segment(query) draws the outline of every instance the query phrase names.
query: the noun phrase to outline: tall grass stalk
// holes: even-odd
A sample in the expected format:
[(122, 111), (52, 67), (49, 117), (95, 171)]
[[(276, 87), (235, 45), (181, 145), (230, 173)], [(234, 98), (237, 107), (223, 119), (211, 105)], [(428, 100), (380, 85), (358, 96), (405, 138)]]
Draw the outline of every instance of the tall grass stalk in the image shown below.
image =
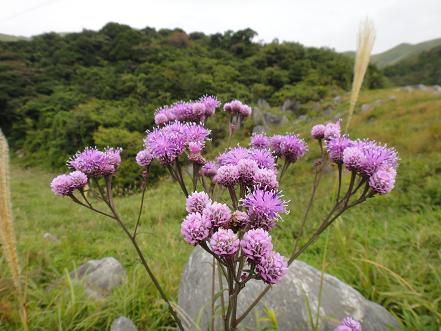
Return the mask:
[(18, 261), (12, 211), (10, 189), (9, 166), (9, 150), (6, 138), (0, 129), (0, 236), (3, 248), (3, 252), (11, 273), (13, 283), (15, 287), (20, 308), (20, 315), (24, 329), (28, 330), (26, 305), (25, 304), (25, 293), (22, 286), (21, 279), (20, 269)]
[(354, 68), (354, 72), (351, 95), (350, 98), (350, 104), (348, 112), (348, 116), (345, 131), (347, 132), (350, 124), (356, 103), (358, 99), (361, 88), (367, 68), (369, 63), (372, 50), (375, 40), (375, 29), (373, 23), (368, 19), (361, 23), (357, 39), (357, 50), (355, 60)]

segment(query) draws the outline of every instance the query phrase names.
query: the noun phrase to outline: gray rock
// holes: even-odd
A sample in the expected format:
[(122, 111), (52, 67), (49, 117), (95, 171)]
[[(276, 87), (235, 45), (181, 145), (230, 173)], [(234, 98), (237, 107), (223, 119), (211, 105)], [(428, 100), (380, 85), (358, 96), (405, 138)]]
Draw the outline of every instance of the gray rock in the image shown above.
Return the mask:
[(413, 92), (414, 90), (415, 89), (411, 86), (406, 86), (402, 88), (403, 91), (408, 92)]
[(285, 112), (288, 111), (295, 113), (299, 111), (301, 107), (301, 103), (300, 102), (296, 100), (286, 99), (283, 104), (281, 108), (281, 110)]
[(309, 117), (305, 114), (301, 115), (296, 119), (299, 121), (303, 121), (307, 119)]
[[(247, 326), (252, 330), (261, 330), (266, 324), (261, 322), (258, 328), (256, 324), (256, 316), (265, 316), (264, 308), (267, 307), (273, 310), (276, 315), (280, 331), (290, 331), (294, 330), (307, 331), (311, 330), (308, 321), (308, 311), (305, 305), (308, 300), (312, 315), (316, 317), (320, 282), (321, 272), (300, 261), (296, 261), (291, 266), (288, 273), (280, 284), (274, 285), (262, 300), (241, 324), (241, 327)], [(362, 295), (354, 289), (331, 275), (325, 273), (323, 277), (323, 287), (321, 301), (319, 331), (332, 331), (338, 325), (338, 321), (347, 316), (352, 316), (362, 323), (363, 331), (386, 331), (392, 327), (399, 328), (398, 322), (383, 307), (362, 297)], [(211, 309), (211, 289), (212, 257), (200, 248), (196, 248), (191, 255), (184, 271), (179, 291), (178, 304), (194, 321), (201, 312), (200, 329), (206, 331)], [(253, 279), (240, 294), (239, 298), (238, 317), (265, 287), (264, 283)], [(217, 277), (216, 284), (218, 290)]]
[(323, 115), (327, 115), (331, 113), (333, 110), (331, 107), (327, 107), (323, 112)]
[(279, 125), (287, 121), (287, 120), (286, 116), (280, 116), (272, 113), (266, 112), (263, 115), (264, 120), (265, 124), (274, 125)]
[(84, 288), (87, 295), (92, 298), (97, 299), (103, 299), (111, 293), (113, 289), (122, 284), (126, 279), (126, 272), (120, 262), (112, 257), (106, 257), (100, 260), (90, 260), (75, 270), (69, 273), (70, 278), (74, 280), (80, 281)]
[(362, 104), (361, 106), (361, 110), (362, 112), (366, 112), (370, 110), (371, 109), (371, 105), (367, 104)]
[(390, 95), (388, 98), (389, 101), (396, 101), (397, 99), (398, 98), (394, 95)]
[(416, 90), (427, 91), (430, 89), (425, 85), (423, 84), (417, 84), (415, 87)]
[(259, 125), (255, 126), (254, 125), (252, 133), (255, 134), (262, 134), (266, 133), (265, 128), (263, 126)]
[(43, 239), (49, 242), (55, 243), (59, 243), (60, 241), (56, 236), (48, 232), (47, 232), (43, 234)]
[(269, 109), (271, 108), (268, 102), (264, 99), (259, 99), (257, 102), (257, 108), (258, 108), (264, 111)]
[(441, 93), (441, 86), (437, 85), (435, 85), (432, 87), (432, 91), (435, 93)]
[(120, 316), (112, 322), (111, 326), (110, 331), (139, 331), (131, 320), (123, 316)]
[(333, 100), (334, 104), (338, 104), (342, 102), (342, 98), (341, 96), (337, 96), (333, 98)]

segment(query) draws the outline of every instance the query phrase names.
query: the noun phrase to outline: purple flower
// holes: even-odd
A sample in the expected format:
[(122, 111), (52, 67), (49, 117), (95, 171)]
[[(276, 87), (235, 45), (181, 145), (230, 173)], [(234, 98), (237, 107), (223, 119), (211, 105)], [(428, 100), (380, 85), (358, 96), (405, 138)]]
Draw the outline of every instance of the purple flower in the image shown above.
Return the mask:
[(238, 228), (236, 227), (242, 228), (246, 226), (249, 222), (249, 218), (247, 214), (244, 212), (236, 210), (236, 211), (233, 212), (231, 217), (230, 222), (231, 227)]
[(207, 95), (208, 96), (204, 96), (199, 99), (199, 102), (202, 102), (205, 106), (205, 114), (207, 117), (213, 115), (217, 107), (218, 108), (220, 106), (220, 102), (219, 101), (215, 96), (211, 96)]
[(340, 137), (341, 132), (340, 131), (340, 120), (339, 120), (334, 123), (331, 122), (326, 124), (324, 132), (324, 139), (328, 140), (331, 139)]
[(68, 175), (64, 174), (58, 176), (53, 179), (50, 185), (52, 192), (57, 195), (63, 197), (72, 194), (73, 190), (74, 190), (72, 186), (72, 178)]
[(340, 324), (335, 330), (336, 331), (362, 331), (361, 323), (351, 317), (347, 317), (343, 319)]
[(212, 204), (207, 205), (202, 214), (205, 219), (210, 222), (211, 226), (216, 228), (228, 225), (231, 217), (231, 210), (226, 204), (222, 204), (217, 202), (213, 202)]
[(283, 135), (274, 135), (273, 137), (272, 135), (270, 142), (271, 148), (274, 154), (278, 156), (281, 156), (282, 154), (282, 148), (281, 146), (284, 140), (284, 139)]
[[(356, 160), (350, 154), (346, 154), (346, 161), (345, 165), (351, 161), (351, 163), (350, 167), (365, 176), (371, 177), (377, 170), (387, 168), (392, 168), (396, 169), (398, 164), (398, 156), (396, 151), (392, 148), (380, 145), (374, 141), (366, 140), (360, 140), (355, 142), (353, 147), (359, 149), (359, 153), (352, 150), (348, 153), (352, 154), (357, 153)], [(351, 156), (351, 160), (348, 158)]]
[(344, 149), (343, 154), (343, 163), (345, 166), (349, 171), (353, 171), (360, 172), (364, 161), (364, 154), (361, 148), (357, 147), (358, 146), (348, 147)]
[(251, 115), (252, 113), (252, 108), (250, 106), (243, 104), (241, 108), (240, 109), (240, 115), (243, 117), (247, 117)]
[(286, 259), (278, 253), (272, 252), (265, 256), (262, 257), (259, 262), (256, 266), (256, 271), (265, 283), (270, 284), (275, 284), (279, 282), (288, 271), (288, 265)]
[(324, 138), (325, 130), (326, 129), (325, 125), (321, 124), (319, 124), (314, 126), (313, 126), (311, 130), (311, 134), (312, 138), (320, 140)]
[(184, 136), (178, 131), (172, 130), (168, 125), (161, 128), (157, 128), (147, 134), (145, 141), (146, 148), (149, 148), (154, 158), (158, 160), (162, 164), (170, 164), (174, 162), (183, 152), (185, 148), (186, 140)]
[(276, 169), (276, 165), (274, 157), (269, 150), (265, 149), (250, 149), (249, 154), (250, 159), (254, 160), (258, 165), (260, 168), (264, 168), (274, 170)]
[(239, 173), (237, 167), (233, 165), (226, 165), (218, 168), (217, 172), (213, 179), (214, 182), (223, 186), (230, 187), (234, 186), (235, 185), (239, 182)]
[(200, 171), (200, 174), (207, 177), (214, 177), (216, 174), (219, 167), (215, 162), (210, 161), (210, 162), (205, 163), (202, 167)]
[(240, 182), (245, 185), (252, 185), (253, 183), (253, 179), (255, 174), (259, 169), (258, 165), (254, 160), (244, 159), (239, 161), (237, 165), (237, 169), (239, 176)]
[(304, 155), (307, 150), (307, 146), (304, 140), (295, 135), (284, 135), (280, 145), (280, 154), (284, 156), (289, 162), (295, 162), (300, 158), (304, 156)]
[(69, 175), (71, 179), (71, 185), (73, 189), (80, 189), (84, 188), (87, 184), (88, 183), (88, 179), (86, 175), (83, 172), (79, 171), (74, 171), (69, 174)]
[(186, 208), (187, 212), (192, 213), (202, 213), (205, 208), (212, 203), (212, 202), (207, 193), (203, 192), (194, 192), (187, 198), (186, 203)]
[(343, 158), (344, 150), (349, 147), (353, 146), (353, 141), (351, 140), (346, 136), (342, 136), (340, 137), (331, 139), (326, 141), (326, 146), (330, 159), (334, 162), (338, 164), (344, 163), (343, 162)]
[(196, 245), (203, 241), (207, 239), (210, 233), (211, 223), (207, 220), (199, 213), (190, 213), (184, 220), (181, 225), (181, 232), (184, 237), (184, 239), (188, 244)]
[(264, 257), (268, 256), (272, 251), (273, 247), (271, 237), (268, 232), (260, 228), (258, 229), (250, 230), (245, 233), (241, 242), (241, 247), (244, 254), (246, 256), (251, 260), (257, 262), (261, 260)]
[(113, 174), (117, 169), (121, 160), (119, 154), (121, 150), (119, 149), (108, 149), (103, 152), (95, 148), (87, 147), (84, 151), (76, 154), (68, 163), (69, 166), (74, 169), (83, 172), (85, 175), (93, 177), (106, 176)]
[(278, 183), (276, 174), (274, 170), (263, 168), (265, 169), (258, 169), (255, 173), (253, 178), (254, 184), (255, 186), (265, 190), (268, 190), (273, 191), (278, 189)]
[(50, 185), (52, 192), (57, 195), (62, 197), (71, 195), (75, 189), (83, 189), (87, 185), (88, 179), (84, 173), (80, 171), (74, 171), (67, 175), (65, 174), (55, 177), (52, 181)]
[(212, 235), (210, 242), (210, 246), (212, 250), (215, 254), (219, 256), (226, 257), (233, 255), (238, 251), (239, 247), (240, 241), (235, 233), (230, 229), (220, 229)]
[(149, 166), (153, 159), (153, 156), (149, 149), (145, 149), (140, 151), (139, 151), (136, 156), (136, 161), (138, 165), (142, 167), (146, 167)]
[(280, 213), (286, 213), (286, 202), (282, 200), (278, 193), (271, 191), (265, 191), (261, 189), (256, 189), (245, 197), (241, 202), (244, 207), (247, 208), (250, 219), (250, 222), (253, 228), (262, 228), (269, 231), (275, 224)]
[(183, 134), (186, 138), (186, 143), (189, 144), (190, 142), (195, 143), (197, 143), (203, 146), (208, 138), (210, 131), (203, 126), (198, 124), (190, 123), (184, 126)]
[(251, 147), (259, 149), (265, 149), (270, 147), (270, 138), (267, 136), (263, 134), (253, 134), (253, 135), (251, 138), (251, 144), (250, 142)]
[(237, 165), (240, 160), (244, 159), (248, 159), (250, 153), (248, 149), (243, 147), (238, 146), (231, 149), (221, 154), (217, 157), (217, 161), (221, 166), (230, 165)]
[(369, 179), (369, 185), (375, 193), (384, 194), (389, 193), (394, 188), (395, 184), (396, 172), (394, 168), (387, 168), (383, 169), (380, 169), (373, 174)]

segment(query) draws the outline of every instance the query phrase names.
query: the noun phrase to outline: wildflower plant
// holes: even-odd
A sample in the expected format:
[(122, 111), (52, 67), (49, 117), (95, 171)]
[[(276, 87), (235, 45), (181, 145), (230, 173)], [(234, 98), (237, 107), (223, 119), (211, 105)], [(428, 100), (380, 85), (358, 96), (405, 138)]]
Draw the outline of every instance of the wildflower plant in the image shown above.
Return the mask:
[[(236, 146), (228, 149), (210, 161), (205, 158), (204, 151), (210, 139), (210, 130), (205, 127), (205, 121), (221, 105), (216, 97), (206, 96), (195, 102), (182, 102), (160, 108), (155, 115), (156, 127), (148, 131), (144, 143), (144, 148), (136, 155), (136, 161), (142, 170), (143, 177), (141, 201), (135, 228), (130, 230), (118, 212), (112, 193), (112, 180), (116, 173), (121, 160), (119, 148), (109, 148), (102, 151), (95, 148), (87, 148), (73, 157), (68, 163), (71, 173), (58, 176), (51, 183), (52, 191), (59, 196), (69, 197), (77, 204), (115, 220), (132, 243), (144, 268), (158, 290), (180, 330), (185, 330), (186, 326), (154, 275), (136, 239), (144, 201), (144, 193), (147, 186), (146, 175), (152, 162), (157, 162), (167, 168), (171, 177), (176, 181), (186, 198), (184, 209), (188, 213), (181, 222), (180, 228), (183, 239), (187, 244), (200, 247), (213, 257), (213, 268), (217, 268), (226, 285), (227, 299), (222, 295), (212, 297), (213, 304), (221, 299), (221, 318), (225, 331), (235, 330), (271, 287), (283, 279), (293, 261), (312, 245), (327, 228), (345, 211), (364, 202), (370, 198), (388, 193), (394, 188), (398, 158), (394, 149), (370, 140), (353, 140), (340, 132), (340, 122), (320, 124), (315, 125), (311, 131), (312, 138), (317, 141), (322, 155), (314, 164), (314, 175), (311, 196), (304, 210), (299, 230), (299, 238), (293, 243), (291, 255), (287, 258), (275, 251), (271, 231), (280, 224), (283, 216), (288, 213), (288, 200), (279, 192), (280, 182), (289, 167), (302, 159), (308, 151), (307, 143), (297, 134), (267, 136), (262, 134), (251, 136), (250, 147)], [(309, 237), (304, 238), (304, 229), (324, 168), (328, 164), (336, 164), (338, 185), (335, 195), (335, 203)], [(229, 130), (232, 134), (252, 112), (250, 107), (236, 99), (223, 105), (224, 111), (230, 114)], [(244, 311), (237, 311), (239, 294), (252, 279), (264, 282), (267, 286)], [(106, 206), (106, 210), (98, 209), (85, 193), (91, 185), (95, 186)], [(337, 330), (360, 330), (358, 322), (346, 319)], [(185, 178), (184, 166), (190, 166), (189, 179)], [(211, 318), (213, 330), (215, 316)]]

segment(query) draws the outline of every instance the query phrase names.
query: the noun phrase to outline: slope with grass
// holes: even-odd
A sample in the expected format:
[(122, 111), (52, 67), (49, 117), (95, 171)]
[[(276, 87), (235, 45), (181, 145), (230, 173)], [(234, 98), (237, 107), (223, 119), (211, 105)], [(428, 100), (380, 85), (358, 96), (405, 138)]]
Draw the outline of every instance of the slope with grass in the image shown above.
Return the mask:
[[(441, 243), (441, 189), (439, 183), (441, 168), (441, 96), (422, 92), (406, 93), (393, 90), (379, 90), (361, 94), (361, 103), (372, 103), (380, 98), (383, 102), (366, 113), (357, 108), (352, 121), (350, 132), (352, 137), (369, 137), (396, 146), (401, 158), (397, 187), (391, 195), (376, 198), (342, 216), (327, 233), (328, 241), (325, 270), (353, 286), (368, 298), (383, 305), (401, 321), (404, 330), (418, 330), (437, 331), (441, 322), (440, 305), (441, 272), (439, 250)], [(31, 330), (107, 330), (112, 320), (121, 314), (132, 318), (140, 330), (169, 330), (173, 324), (150, 281), (146, 277), (130, 245), (112, 222), (78, 207), (67, 200), (53, 197), (47, 185), (53, 175), (35, 168), (23, 169), (20, 165), (20, 159), (16, 159), (13, 167), (12, 180), (13, 198), (20, 254), (26, 273)], [(147, 258), (156, 262), (151, 264), (168, 293), (175, 299), (180, 277), (187, 258), (192, 248), (184, 243), (179, 232), (180, 221), (185, 214), (184, 199), (176, 184), (165, 178), (147, 191), (147, 206), (142, 218), (140, 241)], [(105, 301), (93, 302), (86, 299), (80, 287), (73, 286), (67, 281), (66, 272), (90, 259), (100, 258), (106, 256), (114, 256), (122, 262), (128, 271), (128, 282), (117, 290)], [(289, 170), (282, 185), (285, 196), (291, 200), (289, 205), (291, 212), (274, 232), (274, 241), (277, 249), (287, 255), (308, 198), (312, 181), (311, 164), (319, 154), (318, 147), (310, 141), (310, 151), (305, 158)], [(273, 128), (274, 132), (294, 131), (308, 138), (311, 125), (345, 115), (348, 99), (333, 111), (325, 116), (312, 108), (308, 110), (308, 119), (300, 121), (289, 115), (289, 121), (283, 127)], [(0, 329), (10, 331), (19, 329), (19, 317), (15, 316), (9, 277), (2, 272), (0, 280)], [(335, 168), (324, 176), (307, 229), (309, 233), (332, 203), (328, 193), (335, 187)], [(116, 202), (128, 224), (133, 226), (139, 195), (119, 198)], [(325, 242), (324, 237), (300, 258), (317, 267), (321, 267)], [(45, 232), (53, 233), (61, 239), (59, 244), (46, 242), (42, 237)], [(224, 141), (209, 153), (214, 155), (227, 146)], [(248, 143), (249, 138), (243, 136), (235, 138), (242, 143)], [(5, 260), (0, 256), (0, 270), (5, 270)], [(393, 94), (397, 99), (388, 99)]]

